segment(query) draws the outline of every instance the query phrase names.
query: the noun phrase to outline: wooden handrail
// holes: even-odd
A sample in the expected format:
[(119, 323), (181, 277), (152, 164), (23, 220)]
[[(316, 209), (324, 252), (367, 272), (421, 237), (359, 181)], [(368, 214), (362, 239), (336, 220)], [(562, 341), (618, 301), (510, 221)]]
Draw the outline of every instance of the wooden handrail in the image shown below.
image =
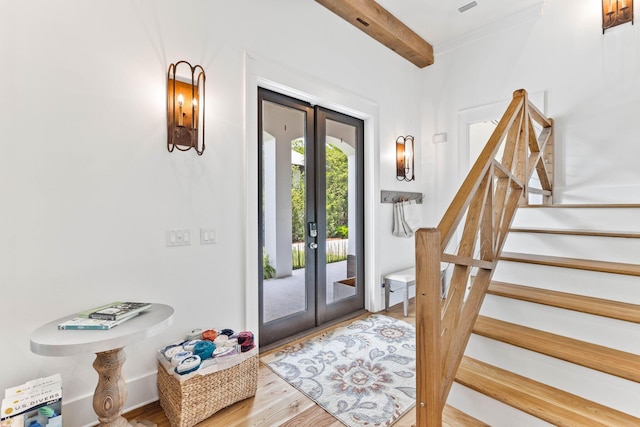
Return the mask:
[[(527, 92), (522, 89), (514, 92), (511, 102), (444, 215), (437, 228), (421, 229), (416, 233), (416, 266), (417, 426), (441, 427), (444, 406), (492, 276), (518, 204), (529, 204), (529, 183), (534, 175), (538, 177), (541, 188), (532, 189), (531, 194), (541, 195), (542, 204), (551, 204), (553, 191), (553, 120), (545, 117), (528, 99)], [(441, 261), (453, 266), (446, 292), (442, 293)], [(446, 250), (454, 245), (454, 253)], [(451, 244), (454, 236), (456, 245)], [(536, 136), (536, 128), (541, 129)]]

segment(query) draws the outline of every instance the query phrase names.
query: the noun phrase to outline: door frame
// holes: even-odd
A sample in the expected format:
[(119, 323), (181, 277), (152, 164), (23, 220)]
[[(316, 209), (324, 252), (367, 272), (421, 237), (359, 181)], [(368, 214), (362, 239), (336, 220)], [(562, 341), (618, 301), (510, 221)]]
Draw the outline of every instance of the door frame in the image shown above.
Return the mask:
[(238, 154), (244, 158), (244, 190), (245, 198), (244, 221), (244, 251), (245, 267), (243, 276), (245, 293), (244, 318), (244, 329), (257, 331), (259, 326), (258, 311), (258, 260), (256, 256), (258, 245), (256, 229), (258, 210), (257, 127), (257, 96), (258, 86), (306, 101), (313, 105), (320, 104), (363, 120), (365, 124), (365, 145), (364, 154), (366, 167), (365, 174), (365, 193), (364, 197), (365, 233), (367, 237), (367, 246), (365, 256), (365, 310), (376, 312), (384, 308), (384, 299), (381, 284), (379, 253), (379, 242), (381, 233), (379, 196), (380, 192), (380, 143), (379, 128), (380, 106), (370, 98), (359, 95), (349, 88), (342, 87), (317, 76), (275, 61), (256, 52), (245, 51), (243, 56), (244, 74), (243, 84), (244, 92), (242, 115), (245, 124), (243, 141)]
[[(458, 154), (458, 176), (460, 180), (464, 179), (473, 165), (470, 156), (471, 151), (469, 127), (473, 124), (480, 122), (488, 121), (501, 118), (510, 103), (511, 98), (484, 104), (459, 110), (457, 114), (458, 140), (462, 142)], [(546, 101), (546, 91), (539, 91), (528, 94), (528, 98), (543, 114), (547, 114)]]

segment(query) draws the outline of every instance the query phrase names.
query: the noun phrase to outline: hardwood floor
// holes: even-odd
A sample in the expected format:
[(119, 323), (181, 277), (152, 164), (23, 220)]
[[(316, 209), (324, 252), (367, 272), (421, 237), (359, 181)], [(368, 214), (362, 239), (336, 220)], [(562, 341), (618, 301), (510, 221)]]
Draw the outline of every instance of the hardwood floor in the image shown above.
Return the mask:
[[(343, 425), (312, 401), (270, 370), (267, 366), (260, 363), (258, 389), (254, 397), (237, 403), (218, 412), (206, 420), (198, 424), (199, 427), (246, 427), (250, 426), (263, 427), (277, 426), (282, 427), (339, 427)], [(148, 420), (154, 423), (159, 427), (171, 427), (158, 401), (125, 414), (123, 415), (130, 420)], [(412, 301), (409, 307), (409, 316), (404, 318), (401, 304), (391, 307), (389, 312), (380, 312), (415, 325), (415, 307)], [(393, 425), (395, 427), (410, 427), (415, 425), (415, 409), (412, 409)], [(350, 323), (353, 319), (334, 325), (327, 329), (331, 329)], [(323, 332), (319, 331), (297, 341), (302, 341)], [(265, 352), (261, 356), (277, 351), (279, 347)], [(365, 317), (368, 313), (358, 317)]]

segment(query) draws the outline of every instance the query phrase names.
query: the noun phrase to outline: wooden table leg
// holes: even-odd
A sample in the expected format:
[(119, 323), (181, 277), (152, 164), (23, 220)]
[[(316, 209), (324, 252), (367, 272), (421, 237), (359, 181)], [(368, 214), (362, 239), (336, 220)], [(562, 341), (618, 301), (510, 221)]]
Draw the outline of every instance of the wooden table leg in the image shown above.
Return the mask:
[(126, 419), (121, 415), (126, 399), (126, 384), (121, 372), (121, 368), (124, 363), (126, 358), (123, 348), (118, 348), (113, 350), (97, 353), (93, 366), (99, 375), (99, 380), (93, 398), (93, 408), (100, 422), (99, 426), (106, 427), (124, 427), (129, 425)]

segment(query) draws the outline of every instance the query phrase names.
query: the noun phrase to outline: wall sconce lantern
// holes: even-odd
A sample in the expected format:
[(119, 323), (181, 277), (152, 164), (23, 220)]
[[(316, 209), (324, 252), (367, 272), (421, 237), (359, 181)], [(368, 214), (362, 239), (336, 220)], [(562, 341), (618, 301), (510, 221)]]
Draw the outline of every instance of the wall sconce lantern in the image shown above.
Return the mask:
[(630, 22), (633, 24), (634, 19), (633, 14), (633, 0), (602, 0), (602, 25), (603, 35), (606, 30), (625, 23)]
[(405, 137), (399, 136), (396, 140), (396, 155), (397, 179), (401, 181), (412, 181), (415, 179), (414, 168), (414, 137), (409, 135)]
[[(167, 100), (167, 116), (168, 122), (167, 145), (168, 151), (172, 152), (176, 148), (180, 151), (187, 151), (193, 147), (198, 155), (202, 155), (205, 148), (204, 130), (205, 94), (205, 85), (206, 75), (201, 65), (192, 66), (187, 61), (180, 61), (169, 66), (168, 75)], [(201, 132), (201, 145), (199, 136)]]

